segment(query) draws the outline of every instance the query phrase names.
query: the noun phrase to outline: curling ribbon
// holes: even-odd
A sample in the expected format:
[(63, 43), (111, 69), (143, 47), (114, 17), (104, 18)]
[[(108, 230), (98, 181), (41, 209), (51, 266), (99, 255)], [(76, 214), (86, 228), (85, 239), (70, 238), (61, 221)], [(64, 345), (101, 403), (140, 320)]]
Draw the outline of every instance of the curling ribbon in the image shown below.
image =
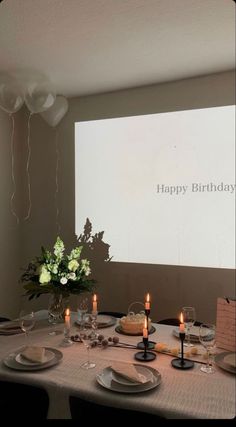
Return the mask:
[(14, 216), (15, 216), (17, 222), (17, 226), (19, 223), (19, 218), (15, 211), (14, 207), (14, 203), (13, 203), (15, 195), (16, 189), (15, 177), (14, 170), (14, 147), (14, 139), (15, 123), (13, 114), (10, 114), (10, 116), (12, 120), (12, 126), (11, 145), (11, 171), (13, 187), (13, 190), (10, 201), (11, 211)]
[(58, 177), (59, 165), (60, 157), (58, 139), (58, 130), (56, 130), (55, 137), (55, 143), (56, 157), (56, 161), (55, 180), (56, 188), (55, 193), (55, 197), (56, 215), (56, 222), (57, 236), (61, 235), (60, 234), (61, 228), (59, 220), (59, 216), (58, 197), (59, 190)]
[(31, 189), (30, 178), (29, 169), (31, 153), (30, 138), (30, 124), (31, 116), (34, 114), (32, 113), (29, 114), (28, 123), (28, 135), (27, 142), (28, 152), (26, 168), (27, 179), (28, 191), (28, 198), (29, 202), (28, 207), (28, 212), (26, 217), (24, 217), (24, 221), (25, 220), (29, 219), (30, 216), (32, 203), (31, 202)]

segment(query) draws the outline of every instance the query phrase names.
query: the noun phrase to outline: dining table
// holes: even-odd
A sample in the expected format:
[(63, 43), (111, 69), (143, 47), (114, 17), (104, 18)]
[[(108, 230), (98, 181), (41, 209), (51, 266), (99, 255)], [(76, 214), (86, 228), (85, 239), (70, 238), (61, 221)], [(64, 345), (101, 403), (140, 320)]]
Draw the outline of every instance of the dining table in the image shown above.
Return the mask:
[[(236, 393), (235, 373), (222, 368), (219, 364), (213, 362), (215, 373), (207, 374), (201, 371), (201, 367), (206, 361), (204, 356), (205, 350), (199, 342), (193, 343), (198, 354), (192, 354), (188, 357), (194, 361), (192, 369), (175, 369), (171, 363), (174, 358), (179, 357), (180, 342), (174, 326), (152, 323), (152, 334), (148, 336), (149, 341), (159, 344), (159, 348), (167, 348), (168, 352), (150, 350), (157, 356), (151, 361), (140, 361), (136, 359), (136, 354), (143, 351), (136, 348), (137, 344), (143, 341), (141, 336), (123, 334), (120, 328), (119, 323), (120, 319), (112, 318), (100, 329), (98, 324), (97, 334), (107, 340), (108, 345), (98, 345), (90, 349), (90, 358), (96, 364), (93, 369), (84, 369), (80, 366), (87, 360), (87, 349), (83, 342), (74, 340), (71, 345), (65, 345), (64, 334), (65, 326), (62, 322), (58, 327), (60, 333), (53, 335), (49, 333), (52, 328), (47, 319), (37, 319), (34, 329), (29, 333), (27, 345), (38, 346), (54, 350), (62, 355), (57, 362), (38, 370), (22, 370), (8, 364), (9, 357), (13, 359), (26, 344), (26, 338), (24, 333), (10, 334), (0, 334), (0, 381), (7, 381), (33, 385), (45, 389), (49, 397), (48, 419), (71, 419), (69, 396), (76, 396), (106, 406), (144, 412), (170, 419), (235, 419)], [(155, 387), (141, 391), (135, 388), (131, 391), (110, 388), (99, 381), (101, 374), (115, 362), (121, 362), (140, 365), (157, 372), (160, 378)], [(81, 327), (77, 321), (77, 313), (71, 313), (70, 333), (73, 337), (79, 335)], [(217, 356), (226, 351), (222, 349), (216, 349)]]

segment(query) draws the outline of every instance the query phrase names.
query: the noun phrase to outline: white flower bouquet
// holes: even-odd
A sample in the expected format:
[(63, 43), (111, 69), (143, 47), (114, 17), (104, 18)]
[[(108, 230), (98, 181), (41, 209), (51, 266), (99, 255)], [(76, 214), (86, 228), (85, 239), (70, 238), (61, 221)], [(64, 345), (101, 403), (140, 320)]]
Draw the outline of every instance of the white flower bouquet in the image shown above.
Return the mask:
[(36, 298), (45, 293), (60, 293), (64, 296), (68, 296), (71, 294), (79, 294), (85, 292), (93, 292), (96, 281), (90, 277), (91, 273), (90, 264), (89, 260), (80, 258), (83, 246), (80, 246), (72, 249), (69, 255), (64, 254), (65, 248), (64, 244), (60, 237), (57, 237), (53, 253), (47, 250), (43, 246), (41, 249), (42, 253), (40, 257), (36, 257), (32, 262), (30, 262), (26, 270), (22, 275), (20, 281), (24, 283), (24, 288), (29, 299)]

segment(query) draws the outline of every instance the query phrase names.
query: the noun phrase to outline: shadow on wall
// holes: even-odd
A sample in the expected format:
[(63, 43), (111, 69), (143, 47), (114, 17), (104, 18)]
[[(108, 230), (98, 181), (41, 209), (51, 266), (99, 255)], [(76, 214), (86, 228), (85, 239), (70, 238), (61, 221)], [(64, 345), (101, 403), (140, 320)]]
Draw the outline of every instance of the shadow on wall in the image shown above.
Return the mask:
[(96, 280), (98, 280), (97, 276), (99, 271), (103, 271), (107, 263), (111, 261), (112, 257), (109, 254), (110, 245), (103, 240), (104, 235), (104, 231), (92, 234), (92, 224), (88, 217), (84, 226), (84, 232), (78, 236), (74, 234), (72, 239), (69, 240), (75, 246), (82, 245), (83, 247), (82, 254), (82, 258), (86, 258), (90, 261), (90, 265), (92, 273), (92, 277)]

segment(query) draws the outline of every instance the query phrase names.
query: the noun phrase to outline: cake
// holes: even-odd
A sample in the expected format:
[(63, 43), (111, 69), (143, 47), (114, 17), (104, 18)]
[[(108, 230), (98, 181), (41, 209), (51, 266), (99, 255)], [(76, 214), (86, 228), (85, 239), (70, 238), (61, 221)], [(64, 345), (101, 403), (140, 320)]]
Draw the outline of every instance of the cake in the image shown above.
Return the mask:
[[(144, 313), (140, 313), (136, 314), (130, 312), (127, 316), (123, 316), (120, 320), (120, 327), (122, 331), (123, 332), (132, 335), (138, 335), (138, 334), (142, 335), (143, 333), (144, 324), (145, 318), (146, 317)], [(151, 326), (151, 319), (148, 319), (148, 328), (150, 332)]]

